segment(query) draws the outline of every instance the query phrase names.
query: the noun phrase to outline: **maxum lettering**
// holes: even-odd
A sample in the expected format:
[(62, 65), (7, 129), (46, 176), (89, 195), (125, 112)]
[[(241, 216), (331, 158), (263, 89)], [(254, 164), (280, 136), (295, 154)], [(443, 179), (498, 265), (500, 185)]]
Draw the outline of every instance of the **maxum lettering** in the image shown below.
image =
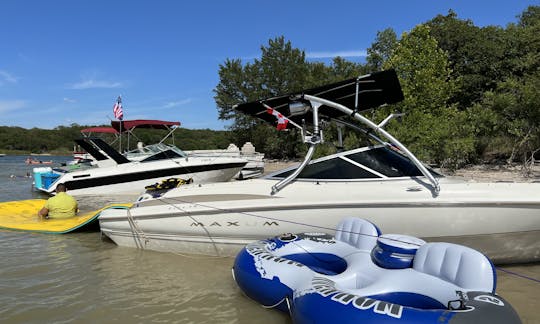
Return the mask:
[[(200, 222), (193, 222), (189, 225), (192, 227), (200, 227), (198, 226), (205, 227), (224, 227), (222, 226), (229, 227), (236, 227), (241, 226), (238, 221), (233, 221), (235, 222), (226, 221), (228, 222), (221, 222), (223, 223), (217, 222), (213, 222), (209, 224), (207, 224)], [(263, 223), (262, 222), (262, 226), (279, 226), (278, 222), (272, 221), (267, 221)], [(249, 226), (253, 226), (254, 225), (250, 225), (242, 224), (243, 225)], [(260, 224), (255, 224), (256, 227)]]

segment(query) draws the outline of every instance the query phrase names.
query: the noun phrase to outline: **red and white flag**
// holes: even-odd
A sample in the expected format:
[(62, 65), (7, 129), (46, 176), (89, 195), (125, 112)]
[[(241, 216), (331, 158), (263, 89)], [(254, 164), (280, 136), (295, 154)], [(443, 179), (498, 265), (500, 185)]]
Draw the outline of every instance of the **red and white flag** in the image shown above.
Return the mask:
[(119, 96), (113, 108), (114, 117), (119, 120), (122, 120), (123, 118), (123, 111), (122, 106), (121, 97)]
[(288, 119), (279, 112), (276, 110), (272, 108), (267, 106), (266, 108), (268, 113), (276, 117), (278, 123), (276, 129), (282, 131), (280, 130), (285, 130), (289, 121)]

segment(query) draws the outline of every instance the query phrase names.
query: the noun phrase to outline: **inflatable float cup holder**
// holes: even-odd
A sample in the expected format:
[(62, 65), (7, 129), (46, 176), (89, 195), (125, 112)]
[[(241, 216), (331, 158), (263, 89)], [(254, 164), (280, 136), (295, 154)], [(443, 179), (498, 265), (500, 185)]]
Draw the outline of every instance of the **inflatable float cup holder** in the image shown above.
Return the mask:
[(398, 234), (382, 234), (377, 240), (376, 246), (372, 250), (371, 255), (372, 261), (380, 267), (388, 269), (398, 269), (411, 268), (415, 254), (420, 246), (426, 243), (424, 240), (411, 236)]

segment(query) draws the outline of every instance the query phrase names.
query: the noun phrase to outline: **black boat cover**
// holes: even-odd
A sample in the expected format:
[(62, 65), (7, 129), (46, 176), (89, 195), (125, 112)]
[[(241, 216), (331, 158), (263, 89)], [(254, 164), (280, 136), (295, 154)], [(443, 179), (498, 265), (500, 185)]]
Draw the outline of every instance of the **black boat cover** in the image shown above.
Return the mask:
[(75, 139), (75, 142), (93, 157), (98, 161), (107, 160), (108, 158), (104, 155), (89, 142), (85, 139)]
[[(304, 94), (315, 96), (338, 103), (352, 110), (362, 111), (378, 107), (384, 104), (390, 104), (399, 102), (403, 100), (403, 95), (399, 81), (394, 70), (384, 70), (386, 71), (375, 72), (367, 75), (330, 84), (315, 88), (305, 90), (295, 93), (236, 105), (234, 108), (241, 112), (261, 119), (271, 124), (276, 124), (276, 116), (267, 110), (266, 105), (298, 124), (301, 124), (303, 120), (307, 123), (311, 123), (312, 119), (312, 113), (308, 112), (302, 115), (290, 116), (289, 107), (289, 103), (301, 101), (308, 102), (301, 97)], [(344, 115), (344, 113), (333, 108), (324, 105), (319, 108), (319, 115), (334, 118), (338, 118)]]

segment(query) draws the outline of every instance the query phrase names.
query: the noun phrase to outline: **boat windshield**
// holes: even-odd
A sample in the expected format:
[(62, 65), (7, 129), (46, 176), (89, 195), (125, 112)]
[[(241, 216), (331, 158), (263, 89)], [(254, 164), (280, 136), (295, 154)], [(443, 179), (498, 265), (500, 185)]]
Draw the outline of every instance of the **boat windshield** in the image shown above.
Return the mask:
[[(305, 167), (298, 176), (297, 179), (312, 180), (376, 179), (406, 177), (418, 177), (423, 175), (417, 167), (406, 157), (385, 146), (378, 146), (376, 147), (367, 147), (336, 154), (315, 160)], [(271, 175), (271, 178), (285, 178), (297, 169), (294, 167)], [(441, 176), (432, 170), (429, 171), (435, 176)]]
[(155, 161), (158, 160), (176, 158), (183, 157), (187, 157), (187, 154), (175, 146), (160, 143), (158, 144), (153, 144), (138, 148), (127, 153), (127, 156), (131, 159), (137, 160), (137, 157), (139, 157), (141, 162)]

